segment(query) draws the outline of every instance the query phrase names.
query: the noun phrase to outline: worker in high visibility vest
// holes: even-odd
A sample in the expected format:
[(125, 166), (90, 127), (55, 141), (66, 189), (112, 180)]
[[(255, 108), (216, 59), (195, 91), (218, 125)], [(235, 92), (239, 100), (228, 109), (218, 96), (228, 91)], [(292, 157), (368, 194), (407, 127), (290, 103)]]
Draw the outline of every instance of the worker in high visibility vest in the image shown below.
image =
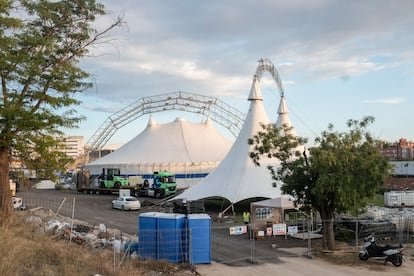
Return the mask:
[(246, 212), (243, 212), (243, 220), (246, 225), (249, 224), (250, 220), (250, 213), (248, 211), (244, 211)]

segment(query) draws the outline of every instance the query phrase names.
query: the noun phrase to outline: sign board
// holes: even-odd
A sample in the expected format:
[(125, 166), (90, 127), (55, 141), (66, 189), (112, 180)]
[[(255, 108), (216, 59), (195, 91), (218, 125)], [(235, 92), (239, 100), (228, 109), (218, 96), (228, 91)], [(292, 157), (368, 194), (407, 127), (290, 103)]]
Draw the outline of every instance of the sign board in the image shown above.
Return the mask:
[(286, 235), (286, 224), (273, 224), (273, 235)]
[(131, 196), (130, 190), (128, 189), (120, 189), (119, 192), (119, 197), (130, 196)]
[(229, 229), (230, 235), (238, 235), (247, 233), (247, 226), (236, 226), (234, 227), (230, 227)]
[(297, 234), (298, 232), (298, 226), (289, 226), (288, 229), (288, 235), (290, 235)]
[(267, 227), (266, 230), (266, 234), (267, 236), (271, 236), (272, 234), (272, 227)]

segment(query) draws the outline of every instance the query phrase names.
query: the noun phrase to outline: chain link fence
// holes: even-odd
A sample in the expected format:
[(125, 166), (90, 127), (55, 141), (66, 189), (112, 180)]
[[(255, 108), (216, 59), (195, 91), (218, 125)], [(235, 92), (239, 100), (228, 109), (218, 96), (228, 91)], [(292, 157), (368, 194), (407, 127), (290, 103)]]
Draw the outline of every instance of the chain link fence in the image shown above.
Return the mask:
[[(322, 221), (314, 219), (293, 219), (285, 223), (285, 232), (278, 233), (275, 224), (269, 224), (265, 229), (257, 229), (252, 225), (245, 225), (241, 222), (235, 221), (217, 221), (211, 217), (211, 225), (207, 228), (195, 228), (188, 230), (166, 228), (161, 230), (139, 231), (140, 235), (139, 240), (140, 246), (131, 248), (129, 253), (136, 252), (139, 256), (150, 259), (162, 259), (177, 263), (181, 262), (196, 263), (207, 263), (211, 261), (231, 265), (247, 265), (253, 263), (264, 262), (281, 263), (281, 257), (312, 257), (315, 252), (321, 248)], [(369, 216), (363, 219), (338, 218), (334, 222), (335, 238), (344, 247), (355, 252), (361, 248), (364, 238), (373, 234), (385, 243), (396, 244), (401, 243), (406, 244), (414, 242), (414, 212), (409, 209), (372, 209), (368, 211)], [(63, 194), (51, 197), (40, 197), (36, 195), (27, 194), (24, 198), (24, 203), (27, 208), (34, 208), (40, 206), (62, 216), (70, 217), (83, 210), (77, 210), (74, 198)]]
[(73, 213), (76, 208), (76, 204), (75, 200), (73, 196), (68, 197), (64, 195), (59, 196), (55, 195), (53, 197), (49, 197), (43, 196), (39, 197), (38, 195), (34, 194), (26, 193), (28, 194), (24, 194), (24, 201), (23, 199), (24, 208), (29, 208), (43, 207), (43, 209), (52, 211), (63, 216), (71, 217)]

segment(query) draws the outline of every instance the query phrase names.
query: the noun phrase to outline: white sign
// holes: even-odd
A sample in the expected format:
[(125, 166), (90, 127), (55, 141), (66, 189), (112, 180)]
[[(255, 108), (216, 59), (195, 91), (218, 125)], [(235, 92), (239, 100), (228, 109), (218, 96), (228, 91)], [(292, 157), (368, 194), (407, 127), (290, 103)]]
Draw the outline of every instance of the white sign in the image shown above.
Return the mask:
[(131, 196), (130, 190), (128, 189), (119, 189), (119, 197)]
[(298, 226), (289, 226), (288, 229), (288, 234), (291, 235), (298, 233)]
[(242, 234), (247, 233), (247, 226), (234, 226), (236, 227), (231, 227), (229, 228), (230, 234), (231, 235), (238, 235)]
[(273, 224), (273, 235), (286, 235), (286, 224)]

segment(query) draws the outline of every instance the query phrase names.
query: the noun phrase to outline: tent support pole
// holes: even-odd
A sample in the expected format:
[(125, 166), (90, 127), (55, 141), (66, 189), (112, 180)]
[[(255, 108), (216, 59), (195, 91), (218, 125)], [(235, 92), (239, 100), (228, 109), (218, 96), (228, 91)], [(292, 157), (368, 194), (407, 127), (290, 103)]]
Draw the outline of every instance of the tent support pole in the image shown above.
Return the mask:
[(222, 218), (224, 216), (225, 212), (231, 208), (232, 208), (232, 212), (234, 217), (235, 215), (234, 206), (232, 202), (231, 205), (228, 206), (224, 211), (219, 213), (219, 217)]

